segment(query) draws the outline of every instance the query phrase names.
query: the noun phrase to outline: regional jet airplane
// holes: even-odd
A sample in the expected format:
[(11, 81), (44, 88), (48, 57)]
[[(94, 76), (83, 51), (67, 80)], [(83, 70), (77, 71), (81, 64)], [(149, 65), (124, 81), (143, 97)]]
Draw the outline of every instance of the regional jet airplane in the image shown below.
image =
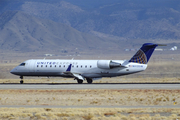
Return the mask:
[(145, 43), (130, 60), (59, 60), (54, 59), (50, 60), (46, 59), (36, 59), (28, 60), (22, 63), (21, 64), (10, 71), (12, 74), (20, 76), (21, 81), (19, 82), (23, 85), (23, 76), (45, 76), (49, 77), (54, 76), (67, 77), (74, 78), (80, 85), (84, 81), (86, 80), (89, 84), (93, 82), (93, 80), (95, 80), (99, 79), (103, 77), (113, 77), (131, 74), (143, 71), (147, 68), (147, 64), (154, 50), (160, 44), (146, 43)]

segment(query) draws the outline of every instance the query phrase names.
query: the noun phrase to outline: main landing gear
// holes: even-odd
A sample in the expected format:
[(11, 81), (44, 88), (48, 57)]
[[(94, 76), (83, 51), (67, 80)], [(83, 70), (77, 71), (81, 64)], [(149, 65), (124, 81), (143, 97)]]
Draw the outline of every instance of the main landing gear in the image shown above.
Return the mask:
[(83, 80), (77, 79), (78, 84), (82, 84), (83, 82)]
[(20, 80), (21, 78), (20, 83), (21, 84), (23, 84), (24, 83), (23, 78), (23, 76), (20, 76)]
[(89, 84), (90, 84), (94, 81), (90, 78), (86, 78), (86, 79), (88, 83)]
[[(91, 78), (86, 78), (88, 84), (91, 84), (93, 81)], [(77, 79), (76, 79), (78, 83), (78, 84), (82, 84), (83, 82), (83, 80)]]

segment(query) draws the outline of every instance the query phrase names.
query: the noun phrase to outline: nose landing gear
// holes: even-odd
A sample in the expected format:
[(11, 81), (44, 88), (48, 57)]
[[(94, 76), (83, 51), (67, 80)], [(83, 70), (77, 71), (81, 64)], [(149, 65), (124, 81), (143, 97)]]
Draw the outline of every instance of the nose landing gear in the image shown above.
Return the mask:
[(21, 78), (20, 83), (21, 84), (23, 84), (24, 83), (23, 78), (23, 76), (20, 76), (20, 80)]

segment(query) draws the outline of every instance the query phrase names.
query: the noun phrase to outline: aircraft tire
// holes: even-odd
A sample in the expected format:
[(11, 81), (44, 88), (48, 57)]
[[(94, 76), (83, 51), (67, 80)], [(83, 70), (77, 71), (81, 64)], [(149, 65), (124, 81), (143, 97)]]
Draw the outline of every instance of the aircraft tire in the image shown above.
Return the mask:
[(23, 84), (23, 80), (22, 81), (21, 79), (20, 84)]
[(88, 84), (90, 84), (94, 81), (92, 79), (88, 78), (87, 79)]
[(77, 80), (78, 84), (82, 84), (83, 82), (83, 80), (78, 80), (80, 79)]

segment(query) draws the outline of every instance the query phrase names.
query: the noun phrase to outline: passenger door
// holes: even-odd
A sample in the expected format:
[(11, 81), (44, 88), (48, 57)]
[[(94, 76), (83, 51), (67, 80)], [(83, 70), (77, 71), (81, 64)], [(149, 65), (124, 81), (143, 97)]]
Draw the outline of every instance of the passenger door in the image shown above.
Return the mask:
[(29, 72), (35, 72), (35, 65), (36, 61), (32, 60), (31, 60), (28, 62)]

